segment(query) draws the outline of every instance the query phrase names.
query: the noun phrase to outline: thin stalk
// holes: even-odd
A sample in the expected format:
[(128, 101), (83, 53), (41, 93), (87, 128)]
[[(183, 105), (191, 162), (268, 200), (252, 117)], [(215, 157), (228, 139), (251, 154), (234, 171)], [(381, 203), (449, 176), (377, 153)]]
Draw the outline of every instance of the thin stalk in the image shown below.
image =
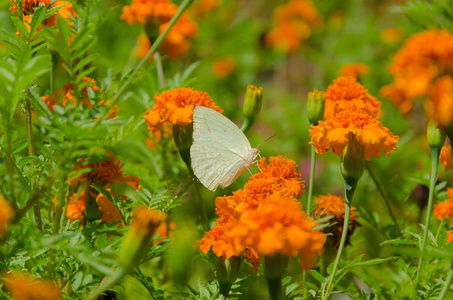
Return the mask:
[(431, 148), (431, 173), (429, 193), (428, 201), (428, 205), (426, 214), (426, 218), (422, 243), (421, 247), (420, 256), (415, 283), (414, 290), (415, 288), (414, 299), (417, 297), (417, 293), (423, 259), (429, 228), (429, 225), (432, 213), (433, 201), (438, 169), (439, 160), (440, 148)]
[(286, 300), (286, 297), (285, 297), (282, 285), (282, 281), (281, 278), (267, 278), (266, 277), (269, 288), (270, 299), (273, 300)]
[[(26, 124), (27, 137), (29, 141), (28, 146), (28, 153), (30, 157), (35, 157), (34, 138), (33, 133), (32, 112), (31, 103), (27, 98), (26, 103), (26, 109), (27, 113)], [(37, 221), (37, 226), (41, 233), (43, 233), (42, 222), (40, 207), (40, 201), (36, 201), (34, 208), (35, 218), (36, 223)], [(31, 181), (30, 186), (32, 190), (35, 185), (35, 177)], [(30, 164), (30, 168), (34, 170), (35, 164), (33, 160)], [(30, 90), (28, 91), (29, 98), (31, 96)]]
[(307, 212), (307, 216), (310, 216), (311, 214), (311, 204), (313, 188), (314, 179), (316, 162), (316, 155), (315, 148), (312, 144), (311, 146), (311, 166), (310, 173), (309, 188), (308, 193)]
[(184, 0), (179, 7), (177, 13), (173, 16), (168, 25), (164, 31), (156, 40), (152, 45), (149, 51), (137, 65), (128, 78), (118, 91), (115, 94), (109, 104), (104, 111), (104, 113), (97, 120), (93, 127), (93, 129), (97, 127), (107, 115), (112, 107), (115, 105), (122, 95), (128, 88), (132, 81), (134, 79), (138, 72), (148, 60), (150, 56), (154, 54), (170, 30), (178, 20), (187, 8), (192, 4), (194, 0)]
[(302, 280), (304, 283), (303, 294), (303, 298), (304, 300), (308, 299), (308, 288), (306, 284), (305, 285), (306, 277), (306, 272), (307, 271), (303, 270), (303, 276)]
[(436, 233), (435, 237), (437, 241), (437, 239), (439, 236), (442, 229), (443, 228), (444, 228), (445, 223), (445, 219), (441, 219), (443, 220), (441, 221), (436, 232)]
[(161, 89), (165, 87), (166, 85), (166, 81), (163, 68), (161, 56), (159, 52), (157, 50), (154, 55), (154, 57), (156, 61), (156, 69), (158, 77), (159, 87)]
[(376, 186), (382, 198), (383, 199), (387, 209), (395, 225), (397, 230), (400, 237), (402, 236), (401, 230), (397, 222), (395, 215), (394, 215), (387, 197), (386, 197), (385, 193), (374, 174), (371, 170), (368, 164), (368, 163), (365, 164), (366, 168)]
[(206, 208), (205, 203), (201, 194), (200, 187), (199, 189), (199, 184), (195, 176), (193, 176), (193, 181), (197, 195), (200, 201), (202, 211), (203, 221), (203, 226), (205, 231), (208, 232), (210, 227), (209, 226), (209, 221)]
[(345, 197), (345, 214), (342, 234), (339, 247), (337, 253), (333, 268), (332, 273), (326, 288), (327, 292), (327, 296), (329, 295), (330, 291), (333, 287), (334, 277), (335, 277), (338, 266), (344, 246), (346, 240), (348, 229), (350, 215), (351, 205), (353, 197), (357, 185), (358, 179), (345, 179), (344, 183)]
[(451, 282), (453, 277), (453, 263), (449, 273), (444, 286), (439, 297), (439, 300), (443, 300), (446, 295), (450, 289)]

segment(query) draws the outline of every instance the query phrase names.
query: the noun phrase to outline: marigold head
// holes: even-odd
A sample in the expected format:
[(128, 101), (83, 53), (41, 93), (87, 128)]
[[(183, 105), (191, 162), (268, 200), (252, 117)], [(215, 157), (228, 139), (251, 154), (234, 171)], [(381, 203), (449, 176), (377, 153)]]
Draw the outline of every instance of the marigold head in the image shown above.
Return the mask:
[(275, 193), (267, 198), (258, 208), (245, 211), (238, 220), (231, 223), (225, 228), (225, 233), (231, 240), (236, 253), (243, 253), (246, 246), (255, 249), (258, 254), (268, 256), (278, 254), (289, 256), (293, 256), (300, 252), (301, 264), (302, 268), (306, 270), (310, 269), (313, 265), (317, 255), (323, 251), (323, 246), (326, 238), (324, 234), (318, 231), (312, 229), (317, 223), (306, 217), (305, 213), (301, 211), (301, 204), (292, 197), (287, 197), (283, 196), (279, 193)]
[(148, 129), (153, 133), (161, 129), (164, 123), (168, 123), (174, 125), (184, 126), (192, 123), (193, 117), (193, 109), (197, 106), (204, 106), (215, 110), (221, 113), (223, 110), (215, 104), (208, 94), (200, 91), (197, 91), (191, 88), (179, 88), (162, 92), (160, 95), (156, 94), (154, 98), (156, 103), (153, 108), (146, 111), (144, 118), (148, 126)]
[(363, 110), (358, 109), (354, 104), (331, 116), (324, 121), (320, 121), (317, 126), (311, 126), (310, 134), (311, 140), (310, 144), (316, 146), (316, 152), (322, 154), (326, 153), (331, 148), (336, 155), (341, 156), (343, 148), (350, 142), (351, 137), (355, 139), (358, 143), (364, 146), (365, 157), (368, 161), (373, 157), (379, 158), (381, 152), (390, 155), (390, 151), (397, 150), (396, 145), (399, 137), (392, 134), (389, 129), (385, 127), (375, 118)]
[(326, 91), (326, 99), (324, 117), (324, 121), (330, 116), (344, 109), (353, 103), (357, 108), (364, 110), (374, 117), (378, 117), (381, 104), (376, 98), (369, 94), (365, 87), (358, 82), (356, 78), (349, 76), (336, 78)]
[(446, 171), (450, 169), (452, 164), (453, 154), (452, 146), (450, 145), (444, 145), (441, 149), (440, 155), (439, 158), (440, 163), (444, 166), (444, 170)]
[(271, 29), (266, 36), (266, 45), (271, 48), (275, 48), (283, 53), (287, 54), (296, 52), (299, 48), (302, 41), (308, 38), (311, 34), (311, 30), (309, 26), (303, 22), (299, 21), (295, 22), (284, 22)]
[(14, 215), (14, 211), (9, 202), (4, 199), (3, 195), (0, 194), (0, 237), (2, 237), (6, 232), (11, 222), (12, 218)]
[(166, 23), (177, 13), (178, 7), (169, 0), (132, 0), (131, 5), (127, 5), (123, 7), (123, 12), (120, 18), (126, 21), (129, 25), (138, 24), (151, 24), (149, 25)]
[(8, 274), (4, 282), (6, 287), (10, 291), (13, 300), (56, 300), (60, 299), (61, 291), (53, 282), (49, 280), (37, 279), (25, 274)]
[(346, 77), (349, 76), (357, 79), (364, 75), (369, 73), (370, 70), (368, 66), (363, 63), (358, 62), (360, 63), (350, 63), (344, 64), (341, 68), (338, 73), (338, 76), (342, 77)]
[(66, 209), (66, 216), (69, 220), (73, 221), (80, 220), (84, 220), (85, 218), (85, 208), (87, 197), (85, 192), (83, 192), (79, 194), (75, 193), (71, 196)]
[(438, 203), (434, 208), (433, 213), (434, 216), (440, 221), (444, 220), (445, 219), (453, 218), (453, 188), (447, 188), (447, 201)]
[[(175, 59), (183, 55), (189, 50), (190, 46), (190, 39), (197, 34), (198, 30), (198, 25), (192, 20), (188, 14), (183, 14), (171, 29), (163, 41), (159, 48), (161, 52), (167, 54), (170, 58)], [(160, 26), (160, 33), (163, 33), (167, 27), (168, 27), (169, 23), (165, 23)]]
[(212, 65), (212, 71), (215, 77), (220, 78), (222, 78), (226, 77), (232, 73), (236, 68), (236, 62), (233, 56), (229, 55), (215, 59)]

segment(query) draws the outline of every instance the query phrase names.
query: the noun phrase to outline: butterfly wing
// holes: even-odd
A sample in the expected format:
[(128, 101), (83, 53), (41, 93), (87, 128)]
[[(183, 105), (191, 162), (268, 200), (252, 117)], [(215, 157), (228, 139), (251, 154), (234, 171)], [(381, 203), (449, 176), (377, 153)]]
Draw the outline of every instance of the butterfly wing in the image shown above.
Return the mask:
[(226, 187), (230, 184), (245, 171), (249, 164), (251, 152), (251, 147), (249, 141), (238, 127), (231, 121), (221, 114), (209, 108), (198, 106), (194, 108), (193, 121), (194, 128), (193, 133), (193, 143), (190, 150), (192, 168), (195, 174), (202, 184), (210, 190), (215, 191), (218, 186)]

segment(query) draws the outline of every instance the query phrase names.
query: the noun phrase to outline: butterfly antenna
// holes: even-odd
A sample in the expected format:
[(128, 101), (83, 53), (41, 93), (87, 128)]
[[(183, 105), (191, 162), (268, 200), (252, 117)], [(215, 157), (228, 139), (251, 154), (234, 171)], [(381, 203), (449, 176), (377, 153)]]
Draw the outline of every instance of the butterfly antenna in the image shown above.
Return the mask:
[(258, 148), (263, 144), (268, 141), (276, 135), (277, 134), (273, 134), (273, 135), (267, 138), (268, 139), (263, 139), (261, 142), (256, 148)]

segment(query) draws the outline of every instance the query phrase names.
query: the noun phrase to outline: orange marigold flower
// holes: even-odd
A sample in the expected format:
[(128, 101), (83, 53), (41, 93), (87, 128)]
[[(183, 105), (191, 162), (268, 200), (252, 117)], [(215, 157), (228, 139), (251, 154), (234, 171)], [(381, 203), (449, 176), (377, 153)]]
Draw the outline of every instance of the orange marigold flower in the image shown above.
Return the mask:
[(176, 13), (178, 9), (177, 5), (173, 4), (170, 0), (132, 0), (131, 5), (127, 5), (123, 7), (123, 12), (120, 18), (126, 21), (129, 25), (138, 24), (148, 24), (165, 23), (169, 21)]
[[(100, 211), (103, 213), (101, 220), (107, 223), (111, 223), (119, 221), (121, 221), (121, 225), (124, 226), (122, 215), (114, 203), (113, 203), (102, 194), (100, 192), (96, 198), (96, 202)], [(122, 195), (123, 201), (127, 199), (127, 197)]]
[(229, 55), (226, 56), (222, 57), (221, 57), (214, 60), (212, 67), (212, 71), (215, 77), (219, 78), (223, 78), (229, 76), (236, 68), (236, 62), (233, 56)]
[(154, 99), (156, 103), (153, 108), (146, 111), (144, 118), (148, 126), (148, 129), (153, 133), (161, 129), (164, 123), (169, 123), (173, 125), (177, 125), (184, 126), (192, 123), (193, 113), (194, 106), (204, 106), (215, 110), (220, 113), (224, 110), (217, 106), (207, 93), (195, 90), (191, 88), (178, 88), (171, 90), (162, 92), (160, 95), (156, 93)]
[(453, 70), (453, 36), (448, 30), (428, 30), (415, 34), (407, 40), (403, 46), (396, 54), (390, 68), (390, 72), (394, 77), (394, 82), (381, 90), (381, 94), (394, 102), (398, 107), (402, 114), (407, 114), (411, 109), (416, 98), (426, 96), (428, 93), (434, 80), (437, 78), (447, 74), (451, 74)]
[(318, 25), (322, 22), (321, 17), (318, 11), (311, 1), (305, 0), (290, 0), (289, 2), (283, 5), (277, 7), (274, 11), (273, 16), (273, 20), (277, 23), (281, 23), (292, 20), (296, 19), (302, 20), (306, 22), (311, 25)]
[[(209, 232), (205, 233), (204, 237), (198, 242), (197, 241), (197, 246), (201, 252), (207, 254), (211, 247), (215, 255), (219, 257), (223, 256), (224, 258), (228, 259), (235, 254), (233, 246), (230, 239), (225, 236), (225, 225), (230, 223), (232, 219), (230, 216), (221, 216), (216, 222)], [(238, 256), (239, 256), (243, 253), (239, 253)]]
[[(344, 198), (332, 195), (327, 195), (319, 196), (315, 198), (316, 207), (312, 213), (312, 216), (316, 218), (322, 218), (328, 216), (333, 216), (333, 218), (324, 223), (331, 223), (336, 222), (336, 224), (332, 226), (324, 228), (320, 231), (333, 234), (334, 244), (333, 248), (337, 249), (339, 246), (343, 229), (344, 220), (345, 212), (345, 200)], [(347, 236), (346, 245), (349, 244), (349, 238), (353, 233), (357, 225), (356, 216), (354, 212), (355, 207), (351, 207), (349, 223), (348, 235)]]
[[(451, 76), (447, 75), (440, 78), (435, 81), (432, 86), (430, 90), (430, 94), (429, 101), (426, 101), (425, 106), (427, 112), (430, 119), (433, 120), (438, 121), (441, 127), (446, 128), (451, 127), (453, 123), (453, 80)], [(453, 50), (451, 55), (453, 56)], [(452, 61), (453, 64), (453, 57)]]
[(141, 187), (139, 184), (141, 178), (132, 175), (124, 176), (122, 169), (124, 165), (122, 162), (116, 159), (111, 155), (110, 159), (101, 162), (91, 163), (75, 166), (72, 171), (83, 169), (93, 169), (93, 170), (83, 174), (78, 177), (74, 178), (69, 178), (68, 184), (73, 186), (82, 181), (88, 181), (88, 185), (95, 183), (105, 187), (109, 187), (113, 183), (123, 182), (131, 186), (136, 189), (140, 189)]
[(80, 220), (84, 220), (85, 218), (85, 206), (87, 198), (86, 194), (87, 193), (83, 192), (79, 194), (75, 193), (71, 196), (71, 197), (68, 203), (66, 211), (66, 216), (69, 220), (73, 221)]
[(370, 70), (368, 66), (363, 63), (358, 62), (360, 63), (351, 63), (345, 64), (343, 65), (338, 73), (339, 76), (348, 76), (353, 77), (357, 79), (363, 75), (368, 74)]
[(444, 166), (444, 170), (448, 170), (450, 169), (452, 164), (453, 154), (452, 146), (450, 145), (444, 145), (441, 149), (440, 155), (439, 158), (440, 163)]
[(447, 242), (447, 244), (451, 243), (453, 240), (453, 230), (450, 230), (446, 233), (448, 233)]
[(310, 144), (316, 146), (316, 152), (322, 154), (326, 153), (331, 148), (336, 155), (341, 156), (343, 147), (354, 139), (360, 144), (364, 146), (365, 157), (368, 161), (373, 157), (379, 158), (381, 152), (390, 155), (390, 151), (397, 150), (396, 145), (399, 137), (392, 134), (389, 129), (383, 126), (378, 119), (372, 116), (363, 110), (358, 109), (354, 104), (331, 116), (326, 121), (320, 121), (317, 126), (311, 126), (310, 133), (311, 140)]
[(318, 224), (307, 217), (301, 209), (301, 204), (292, 197), (287, 197), (283, 196), (279, 193), (274, 193), (265, 200), (259, 208), (245, 211), (238, 220), (230, 223), (225, 228), (225, 234), (232, 242), (236, 254), (241, 254), (245, 251), (245, 247), (254, 248), (259, 255), (270, 255), (281, 254), (289, 256), (294, 256), (300, 252), (301, 267), (305, 270), (309, 270), (313, 265), (318, 254), (322, 253), (324, 244), (326, 237), (323, 233), (311, 229)]
[(3, 236), (6, 232), (11, 222), (12, 218), (14, 215), (14, 211), (9, 202), (4, 199), (3, 195), (0, 194), (0, 237)]
[(36, 299), (43, 300), (56, 300), (60, 299), (61, 293), (60, 289), (50, 280), (38, 279), (32, 277), (28, 275), (14, 273), (16, 274), (8, 274), (5, 278), (4, 283), (6, 287), (10, 292), (13, 300), (32, 300)]
[(438, 203), (435, 207), (433, 211), (433, 215), (440, 221), (447, 218), (453, 218), (453, 188), (447, 188), (447, 201)]
[(353, 103), (358, 108), (364, 110), (374, 117), (378, 117), (381, 104), (376, 98), (369, 94), (365, 87), (358, 82), (356, 78), (349, 76), (336, 78), (326, 91), (326, 97), (324, 119), (325, 120), (330, 116), (344, 109)]

